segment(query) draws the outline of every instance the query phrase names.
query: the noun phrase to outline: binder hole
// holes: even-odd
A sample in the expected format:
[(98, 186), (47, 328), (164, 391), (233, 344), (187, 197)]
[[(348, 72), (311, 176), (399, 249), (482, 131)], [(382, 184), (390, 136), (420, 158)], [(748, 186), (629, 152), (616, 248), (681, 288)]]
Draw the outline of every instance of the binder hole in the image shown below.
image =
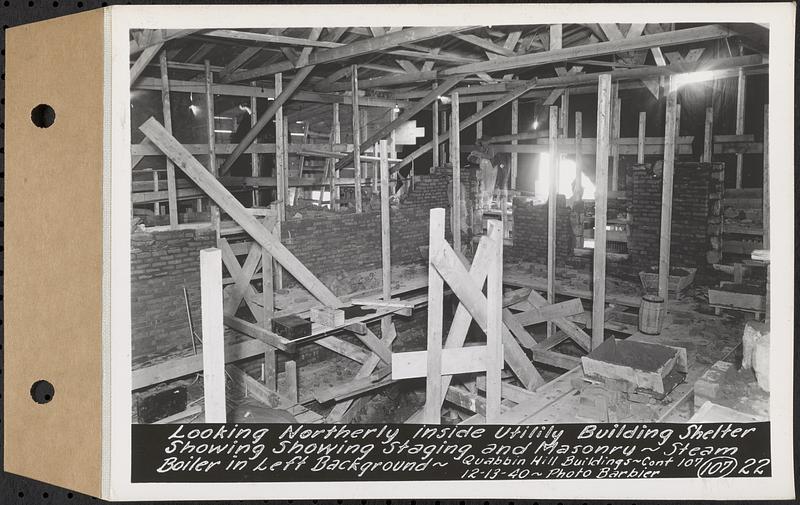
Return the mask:
[(53, 108), (46, 104), (39, 104), (31, 110), (31, 119), (34, 125), (40, 128), (48, 128), (54, 123), (56, 114)]
[(52, 384), (45, 380), (37, 380), (32, 386), (30, 392), (32, 399), (39, 404), (44, 404), (48, 403), (53, 399), (55, 392)]

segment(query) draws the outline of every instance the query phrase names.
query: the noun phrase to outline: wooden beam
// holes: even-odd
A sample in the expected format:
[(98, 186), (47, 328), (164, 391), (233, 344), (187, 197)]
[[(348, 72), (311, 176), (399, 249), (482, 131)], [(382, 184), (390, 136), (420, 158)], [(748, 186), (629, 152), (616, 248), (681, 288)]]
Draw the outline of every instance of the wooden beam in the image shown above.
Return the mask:
[(338, 61), (368, 54), (387, 50), (401, 45), (430, 39), (475, 28), (467, 26), (465, 27), (414, 27), (372, 38), (359, 40), (345, 45), (312, 53), (304, 64), (296, 66), (288, 61), (268, 65), (251, 70), (238, 72), (231, 75), (228, 80), (229, 82), (250, 80), (280, 72), (285, 72), (310, 66)]
[(454, 34), (453, 36), (458, 39), (491, 52), (504, 56), (516, 56), (515, 52), (495, 43), (488, 39), (471, 34)]
[[(214, 113), (215, 109), (213, 90), (213, 73), (211, 72), (209, 60), (205, 60), (204, 64), (205, 72), (205, 91), (206, 113), (206, 135), (208, 142), (208, 170), (215, 178), (218, 177), (218, 171), (216, 153), (216, 139)], [(212, 226), (214, 227), (217, 240), (219, 240), (220, 230), (220, 215), (218, 206), (212, 202), (210, 206), (210, 213)]]
[[(442, 361), (442, 378), (458, 374), (481, 372), (486, 371), (488, 360), (487, 346), (467, 346), (469, 347), (449, 348), (443, 349), (441, 357)], [(427, 373), (426, 366), (429, 351), (413, 351), (411, 352), (393, 353), (391, 359), (391, 371), (393, 380), (425, 377)]]
[(673, 186), (675, 155), (675, 147), (676, 127), (677, 93), (676, 76), (671, 76), (669, 83), (669, 90), (667, 95), (666, 112), (664, 159), (662, 181), (661, 219), (660, 232), (659, 265), (658, 295), (664, 300), (665, 313), (668, 306), (668, 283), (670, 263)]
[(260, 341), (269, 346), (285, 352), (291, 351), (291, 343), (285, 338), (257, 325), (231, 315), (224, 316), (224, 323), (226, 326)]
[(444, 250), (446, 245), (444, 238), (445, 210), (440, 208), (430, 210), (429, 238), (429, 251), (428, 268), (429, 272), (428, 285), (427, 359), (426, 380), (426, 398), (424, 408), (424, 422), (428, 424), (441, 424), (441, 406), (443, 401), (442, 386), (442, 335), (443, 313), (443, 280), (434, 265), (434, 258)]
[[(164, 121), (164, 126), (167, 132), (172, 132), (170, 93), (166, 55), (166, 51), (162, 51), (159, 55), (159, 59), (161, 76), (161, 83), (162, 109)], [(178, 225), (178, 215), (177, 192), (175, 173), (175, 168), (171, 160), (167, 159), (166, 164), (168, 190), (169, 224), (172, 229), (177, 229)], [(151, 48), (148, 48), (141, 54), (144, 55)]]
[(584, 311), (580, 298), (575, 298), (570, 300), (553, 304), (538, 308), (534, 308), (515, 315), (516, 319), (521, 325), (526, 326), (562, 318), (581, 313)]
[[(526, 93), (537, 85), (535, 80), (527, 82), (519, 88), (508, 93), (499, 98), (486, 107), (460, 122), (459, 128), (462, 130), (471, 126), (480, 120), (504, 106), (510, 102)], [(450, 135), (449, 131), (440, 134), (429, 142), (420, 147), (406, 157), (400, 162), (394, 165), (393, 170), (395, 171), (400, 169), (439, 145), (447, 139)]]
[[(555, 303), (555, 272), (556, 250), (557, 186), (559, 178), (559, 159), (557, 138), (558, 134), (558, 122), (559, 112), (557, 106), (551, 106), (549, 110), (549, 160), (548, 183), (548, 204), (547, 239), (548, 243), (547, 250), (547, 297), (550, 304)], [(553, 335), (553, 324), (547, 323), (547, 338)]]
[[(286, 152), (288, 141), (286, 137), (286, 121), (282, 105), (275, 110), (275, 130), (276, 146), (275, 167), (276, 183), (277, 185), (276, 192), (279, 222), (283, 222), (286, 218), (285, 210), (287, 197), (287, 173), (288, 169), (287, 162), (288, 157)], [(283, 87), (283, 80), (282, 73), (277, 73), (274, 77), (274, 82), (276, 94), (282, 95)]]
[[(382, 274), (382, 289), (383, 301), (388, 304), (391, 300), (391, 240), (390, 187), (390, 176), (388, 156), (388, 142), (380, 139), (379, 148), (381, 215), (381, 246), (382, 258), (381, 262)], [(387, 333), (392, 323), (392, 316), (388, 315), (381, 319), (382, 335)]]
[(361, 177), (361, 131), (359, 102), (358, 77), (357, 66), (353, 64), (351, 74), (352, 98), (352, 134), (354, 150), (353, 149), (354, 172), (355, 209), (356, 213), (362, 212)]
[(451, 117), (450, 140), (450, 157), (452, 168), (452, 196), (451, 221), (451, 228), (453, 239), (453, 247), (455, 251), (461, 251), (461, 176), (460, 150), (461, 148), (460, 141), (460, 116), (459, 97), (458, 93), (451, 94)]
[[(437, 139), (439, 136), (439, 102), (438, 97), (439, 95), (437, 91), (437, 99), (432, 102), (432, 139)], [(439, 148), (433, 150), (432, 155), (432, 164), (433, 168), (440, 166), (439, 153)], [(435, 82), (433, 85), (433, 90), (435, 91), (438, 85)]]
[[(424, 72), (416, 71), (412, 73), (408, 73), (385, 75), (359, 80), (359, 89), (382, 88), (389, 88), (395, 86), (435, 80), (437, 76), (437, 71), (428, 71)], [(319, 90), (325, 92), (330, 92), (345, 91), (349, 90), (349, 85), (342, 83), (333, 83), (324, 87), (320, 87)]]
[(240, 384), (242, 389), (246, 391), (248, 396), (271, 408), (282, 409), (288, 409), (298, 402), (277, 392), (276, 389), (262, 383), (250, 376), (239, 367), (234, 365), (228, 365), (225, 369), (226, 373), (231, 377), (232, 381)]
[[(458, 76), (449, 78), (435, 88), (424, 97), (416, 102), (410, 107), (406, 109), (394, 120), (379, 129), (360, 143), (361, 150), (367, 149), (401, 125), (405, 124), (430, 104), (438, 101), (438, 97), (447, 92), (463, 80), (463, 77)], [(337, 162), (337, 168), (340, 169), (348, 165), (352, 161), (353, 157), (349, 155)]]
[(637, 144), (637, 164), (644, 164), (645, 149), (646, 127), (646, 112), (643, 111), (639, 113), (638, 131)]
[(263, 33), (250, 32), (222, 29), (203, 32), (203, 36), (240, 41), (255, 42), (262, 44), (275, 44), (283, 46), (297, 46), (308, 47), (331, 48), (342, 46), (338, 42), (322, 41), (316, 39), (293, 37)]
[(284, 365), (285, 367), (284, 371), (285, 385), (285, 395), (293, 404), (297, 404), (299, 400), (298, 383), (298, 374), (296, 362), (293, 360), (287, 360)]
[(490, 221), (488, 230), (488, 234), (494, 245), (487, 281), (487, 312), (486, 395), (486, 410), (485, 415), (487, 423), (497, 423), (500, 415), (501, 389), (501, 375), (503, 368), (503, 335), (502, 307), (503, 289), (502, 285), (503, 275), (503, 251), (504, 235), (502, 222)]
[(595, 243), (593, 265), (593, 286), (592, 333), (591, 349), (595, 348), (604, 342), (606, 261), (606, 233), (607, 211), (608, 171), (609, 141), (611, 112), (611, 76), (607, 74), (599, 75), (598, 98), (595, 203)]
[(325, 304), (333, 308), (341, 308), (342, 302), (308, 270), (305, 266), (252, 216), (248, 212), (228, 190), (199, 164), (195, 158), (184, 149), (182, 145), (169, 134), (154, 118), (150, 118), (139, 129), (156, 145), (202, 189), (255, 240), (260, 244), (312, 294)]
[(248, 61), (263, 49), (257, 46), (252, 46), (246, 48), (233, 58), (219, 73), (220, 79), (225, 79), (226, 77), (240, 68)]
[[(744, 73), (744, 69), (740, 67), (738, 71), (736, 113), (736, 135), (743, 135), (744, 131), (746, 84), (746, 77)], [(742, 187), (743, 163), (743, 153), (736, 153), (736, 188), (739, 189)]]
[[(511, 135), (513, 136), (519, 134), (519, 100), (513, 100), (511, 103)], [(518, 169), (518, 153), (511, 153), (510, 178), (510, 189), (516, 189), (516, 184)], [(511, 140), (511, 145), (518, 145), (518, 140)]]
[(618, 92), (618, 86), (613, 86), (612, 99), (612, 119), (611, 142), (612, 172), (611, 170), (611, 191), (618, 191), (619, 187), (618, 183), (619, 173), (619, 146), (620, 130), (621, 108), (621, 101)]
[(709, 163), (712, 161), (713, 145), (714, 141), (713, 136), (713, 107), (707, 107), (705, 111), (704, 134), (704, 143), (702, 161)]
[(582, 112), (576, 110), (575, 115), (575, 156), (576, 178), (576, 193), (580, 196), (580, 200), (583, 201), (583, 189), (582, 185), (583, 165), (583, 157), (581, 149), (583, 139), (582, 124)]
[(547, 64), (560, 63), (567, 61), (642, 49), (648, 49), (654, 46), (667, 46), (725, 38), (730, 36), (730, 30), (720, 25), (711, 25), (694, 28), (690, 28), (626, 39), (575, 46), (571, 47), (504, 58), (499, 58), (489, 61), (473, 63), (454, 67), (441, 71), (445, 75), (470, 74), (478, 72), (494, 72), (522, 68), (530, 68)]
[(200, 250), (201, 296), (201, 305), (203, 352), (203, 379), (205, 423), (226, 423), (225, 376), (224, 336), (222, 293), (222, 267), (220, 250), (215, 248)]
[(133, 86), (139, 78), (144, 70), (149, 64), (150, 62), (159, 52), (163, 46), (163, 43), (159, 43), (145, 48), (131, 67), (130, 72), (130, 85)]

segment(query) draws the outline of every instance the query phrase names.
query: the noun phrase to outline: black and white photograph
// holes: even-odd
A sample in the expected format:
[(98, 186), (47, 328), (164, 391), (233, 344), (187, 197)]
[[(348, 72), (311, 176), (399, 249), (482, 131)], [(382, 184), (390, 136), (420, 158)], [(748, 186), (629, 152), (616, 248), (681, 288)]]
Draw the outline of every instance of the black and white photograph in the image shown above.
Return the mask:
[[(624, 479), (770, 476), (770, 304), (770, 25), (756, 22), (681, 22), (653, 17), (640, 22), (501, 24), (394, 25), (388, 15), (380, 26), (338, 23), (271, 27), (168, 26), (129, 29), (131, 198), (130, 281), (133, 482), (230, 482), (247, 481)], [(211, 462), (214, 451), (234, 456)]]

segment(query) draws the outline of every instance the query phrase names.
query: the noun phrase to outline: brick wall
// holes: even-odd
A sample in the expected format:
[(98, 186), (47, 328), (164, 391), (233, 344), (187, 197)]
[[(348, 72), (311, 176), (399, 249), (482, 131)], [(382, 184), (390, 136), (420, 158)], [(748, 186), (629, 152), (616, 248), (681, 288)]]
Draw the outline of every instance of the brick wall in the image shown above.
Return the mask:
[[(510, 249), (511, 258), (539, 263), (547, 263), (548, 231), (547, 223), (548, 217), (548, 207), (547, 203), (535, 205), (524, 198), (518, 197), (513, 199), (514, 236), (513, 245)], [(566, 260), (573, 255), (574, 239), (570, 223), (570, 209), (566, 207), (565, 196), (558, 194), (556, 218), (556, 261), (559, 266), (565, 264)]]
[[(705, 254), (709, 247), (708, 233), (710, 166), (706, 164), (692, 163), (678, 163), (675, 168), (673, 191), (671, 246), (670, 262), (674, 266), (694, 267), (705, 263)], [(657, 264), (659, 255), (662, 179), (659, 175), (655, 176), (644, 166), (635, 166), (633, 170), (633, 188), (630, 192), (632, 220), (629, 247), (632, 264), (645, 267)]]
[[(362, 286), (362, 281), (355, 274), (381, 269), (381, 214), (377, 205), (365, 205), (365, 211), (359, 214), (348, 212), (335, 212), (316, 210), (307, 211), (298, 219), (289, 219), (282, 225), (282, 241), (298, 259), (338, 295), (354, 291), (354, 282), (359, 283), (359, 287), (377, 287), (380, 280), (379, 274), (375, 286)], [(445, 207), (447, 216), (445, 234), (450, 235), (448, 192), (451, 180), (447, 173), (419, 177), (410, 194), (396, 207), (392, 207), (390, 212), (391, 232), (391, 259), (393, 265), (423, 262), (419, 247), (428, 245), (429, 212), (432, 208)], [(295, 282), (287, 272), (286, 282)]]
[(182, 288), (186, 286), (195, 327), (200, 329), (200, 291), (199, 250), (215, 246), (214, 231), (210, 229), (149, 232), (134, 232), (131, 237), (132, 358), (134, 363), (156, 355), (165, 355), (191, 346), (190, 336)]

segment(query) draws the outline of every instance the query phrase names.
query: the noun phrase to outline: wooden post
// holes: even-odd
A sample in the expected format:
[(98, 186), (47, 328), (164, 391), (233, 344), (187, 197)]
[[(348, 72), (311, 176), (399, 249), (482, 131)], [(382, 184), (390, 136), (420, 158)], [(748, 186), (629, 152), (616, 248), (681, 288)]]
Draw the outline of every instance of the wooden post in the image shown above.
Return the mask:
[[(448, 161), (447, 154), (447, 149), (445, 143), (438, 144), (439, 152), (439, 159), (440, 165), (445, 165)], [(447, 114), (447, 110), (440, 110), (440, 115), (439, 126), (446, 125), (448, 124)], [(433, 143), (436, 144), (438, 137), (433, 138)]]
[(560, 116), (559, 121), (561, 129), (561, 138), (568, 138), (569, 106), (569, 88), (565, 88), (561, 96), (561, 103)]
[(494, 244), (495, 251), (491, 258), (487, 281), (487, 330), (486, 334), (487, 344), (486, 369), (486, 408), (485, 417), (487, 423), (498, 423), (500, 414), (501, 388), (501, 373), (503, 368), (502, 307), (503, 291), (502, 287), (503, 263), (503, 248), (504, 234), (502, 222), (493, 221), (489, 223), (488, 233)]
[[(255, 127), (257, 123), (257, 98), (253, 95), (250, 100), (251, 116), (251, 128)], [(251, 172), (252, 176), (256, 177), (260, 176), (259, 157), (257, 153), (253, 152), (251, 155), (251, 163), (252, 167)], [(258, 206), (260, 202), (259, 188), (253, 188), (253, 207)], [(253, 143), (254, 144), (258, 143), (256, 138)]]
[(296, 403), (299, 402), (298, 379), (298, 375), (296, 363), (294, 360), (289, 360), (285, 362), (285, 396)]
[(214, 248), (200, 250), (201, 294), (201, 308), (203, 352), (203, 375), (205, 418), (206, 423), (226, 423), (225, 375), (224, 336), (222, 290), (222, 273), (221, 250)]
[[(207, 116), (207, 120), (206, 124), (207, 130), (207, 136), (209, 147), (208, 169), (215, 178), (218, 176), (218, 171), (216, 153), (216, 144), (215, 121), (214, 119), (215, 111), (214, 97), (212, 88), (213, 84), (213, 74), (211, 70), (209, 60), (205, 60), (205, 97)], [(212, 225), (215, 230), (216, 240), (219, 241), (220, 235), (220, 216), (219, 207), (212, 200), (209, 207)]]
[(595, 220), (595, 245), (593, 259), (593, 292), (592, 315), (592, 350), (604, 342), (606, 257), (606, 237), (609, 145), (611, 110), (611, 77), (607, 74), (599, 75), (598, 94), (596, 149)]
[(353, 153), (354, 173), (355, 211), (358, 213), (362, 212), (361, 177), (361, 169), (360, 148), (361, 142), (359, 100), (359, 91), (358, 84), (357, 65), (352, 65), (351, 77), (352, 95), (352, 133), (354, 149)]
[(675, 75), (671, 75), (669, 83), (669, 90), (667, 96), (664, 155), (662, 186), (659, 267), (658, 294), (664, 301), (665, 314), (668, 306), (668, 281), (670, 266), (671, 229), (672, 205), (676, 134), (677, 91)]
[[(516, 136), (519, 132), (519, 100), (513, 100), (511, 104), (511, 134)], [(511, 160), (509, 184), (511, 189), (516, 189), (516, 182), (518, 171), (518, 153), (514, 152), (511, 155)], [(512, 140), (511, 145), (518, 145), (518, 140)], [(504, 233), (507, 233), (505, 226), (503, 227)]]
[[(338, 182), (339, 173), (335, 166), (335, 162), (331, 162), (331, 186), (330, 195), (331, 209), (335, 210), (339, 210), (340, 190)], [(333, 103), (333, 117), (332, 121), (333, 137), (333, 144), (341, 144), (341, 129), (339, 113), (339, 103)]]
[(563, 26), (560, 24), (551, 24), (549, 28), (549, 47), (550, 51), (562, 48), (563, 30)]
[[(170, 95), (169, 80), (167, 66), (166, 51), (162, 51), (159, 55), (162, 93), (162, 108), (164, 120), (164, 127), (170, 133), (172, 133)], [(170, 159), (166, 158), (167, 181), (168, 193), (168, 207), (170, 228), (175, 229), (178, 227), (178, 213), (177, 190), (174, 165)]]
[(638, 133), (637, 142), (637, 164), (644, 164), (645, 149), (646, 127), (646, 112), (643, 111), (639, 113)]
[(575, 156), (576, 178), (576, 192), (581, 195), (581, 200), (583, 200), (582, 193), (582, 152), (581, 154), (582, 146), (582, 112), (576, 110), (575, 115), (575, 150), (576, 148)]
[(262, 321), (265, 328), (271, 330), (271, 323), (274, 313), (274, 281), (273, 260), (267, 249), (262, 247), (261, 261), (262, 263), (262, 293), (263, 315)]
[[(432, 138), (435, 142), (439, 135), (439, 100), (438, 98), (432, 102)], [(432, 165), (434, 168), (440, 166), (439, 150), (438, 148), (433, 150), (432, 155)], [(433, 85), (434, 90), (438, 86), (435, 82)]]
[(427, 344), (426, 400), (424, 407), (424, 422), (428, 424), (441, 424), (442, 386), (442, 335), (443, 313), (443, 281), (432, 261), (433, 258), (440, 254), (445, 246), (444, 233), (445, 211), (441, 207), (430, 210), (428, 272), (429, 270), (428, 289)]
[[(279, 221), (283, 222), (286, 218), (286, 183), (285, 179), (287, 178), (286, 153), (287, 148), (285, 134), (286, 130), (285, 125), (285, 119), (282, 106), (277, 109), (275, 116), (276, 142), (276, 188), (278, 204), (278, 211)], [(282, 73), (276, 73), (274, 79), (276, 96), (283, 92), (283, 82)]]
[[(770, 246), (770, 204), (769, 199), (770, 195), (769, 186), (769, 137), (768, 133), (769, 129), (769, 104), (765, 104), (763, 116), (764, 120), (763, 153), (763, 181), (762, 204), (763, 242), (763, 248), (768, 250)], [(769, 316), (768, 310), (765, 316)]]
[(277, 384), (277, 362), (276, 349), (273, 347), (265, 344), (264, 361), (264, 368), (263, 381), (266, 386), (274, 391), (278, 391)]
[(702, 161), (709, 163), (712, 161), (713, 145), (713, 107), (707, 107), (705, 111), (704, 138), (703, 158)]
[[(559, 108), (551, 105), (549, 117), (549, 169), (548, 182), (549, 186), (548, 193), (548, 220), (547, 224), (548, 236), (547, 261), (547, 290), (548, 302), (551, 304), (555, 303), (555, 275), (556, 253), (556, 228), (557, 206), (557, 195), (559, 171), (558, 136), (558, 128)], [(547, 327), (547, 338), (552, 336), (554, 328), (549, 321)]]
[[(741, 66), (738, 70), (737, 102), (736, 105), (736, 136), (744, 135), (745, 104), (746, 80), (744, 70)], [(736, 153), (736, 188), (738, 189), (742, 188), (743, 155), (742, 153)]]
[(618, 95), (618, 84), (614, 86), (613, 107), (612, 132), (612, 140), (611, 149), (612, 163), (611, 186), (611, 191), (618, 191), (619, 187), (619, 150), (620, 128), (621, 106), (621, 101)]
[(450, 143), (450, 157), (452, 165), (452, 169), (453, 189), (452, 188), (453, 202), (451, 212), (451, 227), (453, 239), (453, 249), (461, 253), (461, 202), (462, 198), (461, 194), (460, 155), (459, 98), (459, 93), (452, 93), (451, 114)]
[[(476, 140), (480, 140), (483, 136), (483, 120), (476, 122)], [(482, 110), (483, 106), (483, 101), (476, 101), (476, 112)], [(513, 123), (514, 125), (513, 118), (513, 107), (512, 110), (512, 131), (513, 129)]]
[[(159, 179), (157, 170), (153, 169), (152, 171), (153, 179), (153, 185), (154, 191), (159, 191)], [(153, 209), (154, 215), (160, 215), (160, 202), (157, 201), (153, 203)]]
[[(391, 238), (390, 201), (389, 166), (386, 140), (380, 140), (380, 187), (381, 209), (381, 240), (382, 262), (382, 294), (383, 300), (387, 301), (391, 300)], [(382, 336), (386, 336), (389, 331), (392, 323), (392, 317), (389, 315), (381, 319), (381, 328)]]

